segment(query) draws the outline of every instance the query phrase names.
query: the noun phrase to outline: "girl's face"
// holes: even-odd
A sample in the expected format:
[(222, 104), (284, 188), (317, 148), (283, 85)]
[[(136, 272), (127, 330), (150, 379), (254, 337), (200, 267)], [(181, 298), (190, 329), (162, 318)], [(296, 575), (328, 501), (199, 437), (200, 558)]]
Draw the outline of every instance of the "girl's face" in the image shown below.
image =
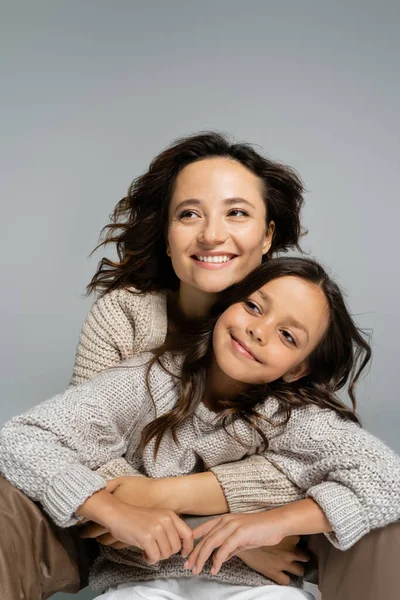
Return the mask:
[(241, 280), (262, 261), (262, 256), (270, 249), (275, 223), (270, 222), (268, 228), (265, 202), (263, 198), (262, 183), (252, 172), (236, 161), (224, 158), (210, 158), (189, 164), (180, 173), (177, 178), (169, 209), (169, 221), (167, 241), (167, 251), (171, 259), (173, 268), (181, 282), (181, 289), (193, 289), (214, 294)]
[(285, 381), (294, 381), (309, 373), (307, 358), (320, 342), (329, 325), (329, 307), (323, 291), (314, 284), (295, 276), (285, 276), (270, 281), (244, 301), (230, 306), (217, 321), (213, 334), (213, 349), (216, 362), (220, 370), (232, 380), (248, 384), (260, 384), (269, 383), (283, 377)]

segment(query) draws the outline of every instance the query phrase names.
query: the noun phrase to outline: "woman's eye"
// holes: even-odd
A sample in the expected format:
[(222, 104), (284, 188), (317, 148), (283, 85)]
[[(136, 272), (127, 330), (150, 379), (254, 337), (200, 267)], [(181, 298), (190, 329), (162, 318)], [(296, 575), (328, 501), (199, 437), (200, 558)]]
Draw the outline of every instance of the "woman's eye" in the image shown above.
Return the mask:
[(282, 330), (281, 332), (286, 341), (295, 346), (297, 346), (296, 341), (290, 332), (286, 331), (287, 330)]
[(256, 312), (257, 314), (261, 314), (260, 307), (259, 309), (258, 305), (250, 300), (245, 300), (244, 303), (246, 307), (247, 308), (252, 312)]
[(194, 218), (198, 216), (196, 212), (192, 210), (183, 210), (179, 215), (179, 219), (188, 218)]
[(238, 209), (233, 209), (229, 211), (228, 216), (232, 216), (236, 217), (237, 216), (241, 217), (246, 216), (244, 217), (249, 216), (247, 212), (241, 209), (240, 209), (236, 208)]

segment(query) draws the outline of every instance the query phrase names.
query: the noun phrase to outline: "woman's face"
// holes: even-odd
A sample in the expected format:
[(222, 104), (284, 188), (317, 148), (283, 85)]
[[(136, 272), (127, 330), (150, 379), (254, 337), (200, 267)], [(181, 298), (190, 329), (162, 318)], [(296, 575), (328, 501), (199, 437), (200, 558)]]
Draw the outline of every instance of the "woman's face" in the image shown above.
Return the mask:
[(329, 324), (329, 310), (326, 298), (320, 287), (296, 276), (285, 276), (270, 281), (243, 302), (232, 305), (219, 318), (213, 331), (213, 349), (216, 362), (220, 370), (231, 379), (249, 384), (258, 384), (269, 383), (282, 377), (287, 381), (295, 381), (308, 373), (307, 358), (320, 342)]
[(270, 248), (275, 224), (271, 221), (268, 228), (265, 202), (263, 198), (262, 183), (259, 178), (237, 161), (224, 158), (210, 158), (189, 164), (180, 173), (177, 178), (169, 209), (169, 220), (167, 242), (167, 251), (171, 259), (173, 268), (181, 282), (181, 289), (193, 289), (214, 294), (222, 291), (232, 284), (241, 280), (262, 261), (262, 257)]

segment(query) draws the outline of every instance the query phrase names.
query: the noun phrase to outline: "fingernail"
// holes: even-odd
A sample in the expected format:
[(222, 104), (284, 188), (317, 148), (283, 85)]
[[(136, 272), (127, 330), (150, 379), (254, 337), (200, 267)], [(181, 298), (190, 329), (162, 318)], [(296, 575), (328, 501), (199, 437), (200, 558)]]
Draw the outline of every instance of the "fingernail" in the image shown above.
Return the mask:
[(189, 567), (189, 562), (188, 560), (184, 563), (183, 567), (186, 569)]
[(193, 574), (197, 574), (198, 569), (197, 569), (196, 565), (194, 568), (193, 566), (192, 572)]

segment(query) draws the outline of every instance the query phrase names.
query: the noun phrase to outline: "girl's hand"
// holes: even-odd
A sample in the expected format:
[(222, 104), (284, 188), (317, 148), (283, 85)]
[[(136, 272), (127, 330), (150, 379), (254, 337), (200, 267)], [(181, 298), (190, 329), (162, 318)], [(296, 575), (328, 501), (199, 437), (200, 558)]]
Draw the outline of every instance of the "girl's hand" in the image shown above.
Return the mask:
[(244, 563), (256, 571), (280, 585), (289, 585), (290, 579), (288, 573), (293, 575), (300, 576), (304, 575), (305, 568), (303, 563), (309, 562), (310, 558), (308, 552), (297, 547), (300, 537), (295, 535), (286, 537), (278, 544), (274, 546), (266, 546), (240, 552), (236, 554)]
[(264, 546), (275, 546), (280, 543), (285, 535), (281, 522), (273, 516), (273, 511), (259, 513), (245, 514), (227, 514), (202, 524), (193, 531), (194, 539), (203, 538), (198, 544), (189, 557), (184, 566), (195, 574), (201, 573), (205, 562), (211, 555), (215, 548), (219, 548), (213, 558), (213, 566), (210, 574), (217, 575), (223, 563), (239, 552), (253, 548)]
[[(164, 479), (154, 479), (146, 477), (136, 476), (122, 476), (108, 481), (106, 489), (113, 497), (131, 506), (147, 508), (163, 508), (174, 510), (176, 502), (172, 495), (173, 489), (171, 484), (167, 486)], [(116, 549), (122, 549), (130, 546), (114, 538), (106, 528), (94, 522), (93, 521), (81, 528), (80, 536), (86, 538), (93, 538), (103, 545), (109, 545)], [(81, 521), (81, 526), (88, 522), (88, 520)]]
[[(120, 547), (134, 546), (143, 550), (143, 556), (149, 564), (154, 564), (161, 560), (164, 560), (179, 552), (186, 556), (193, 548), (193, 537), (191, 529), (172, 511), (163, 509), (151, 509), (131, 506), (123, 502), (118, 501), (118, 505), (109, 513), (102, 524), (112, 541), (111, 546)], [(92, 537), (85, 529), (81, 533), (81, 537)]]

